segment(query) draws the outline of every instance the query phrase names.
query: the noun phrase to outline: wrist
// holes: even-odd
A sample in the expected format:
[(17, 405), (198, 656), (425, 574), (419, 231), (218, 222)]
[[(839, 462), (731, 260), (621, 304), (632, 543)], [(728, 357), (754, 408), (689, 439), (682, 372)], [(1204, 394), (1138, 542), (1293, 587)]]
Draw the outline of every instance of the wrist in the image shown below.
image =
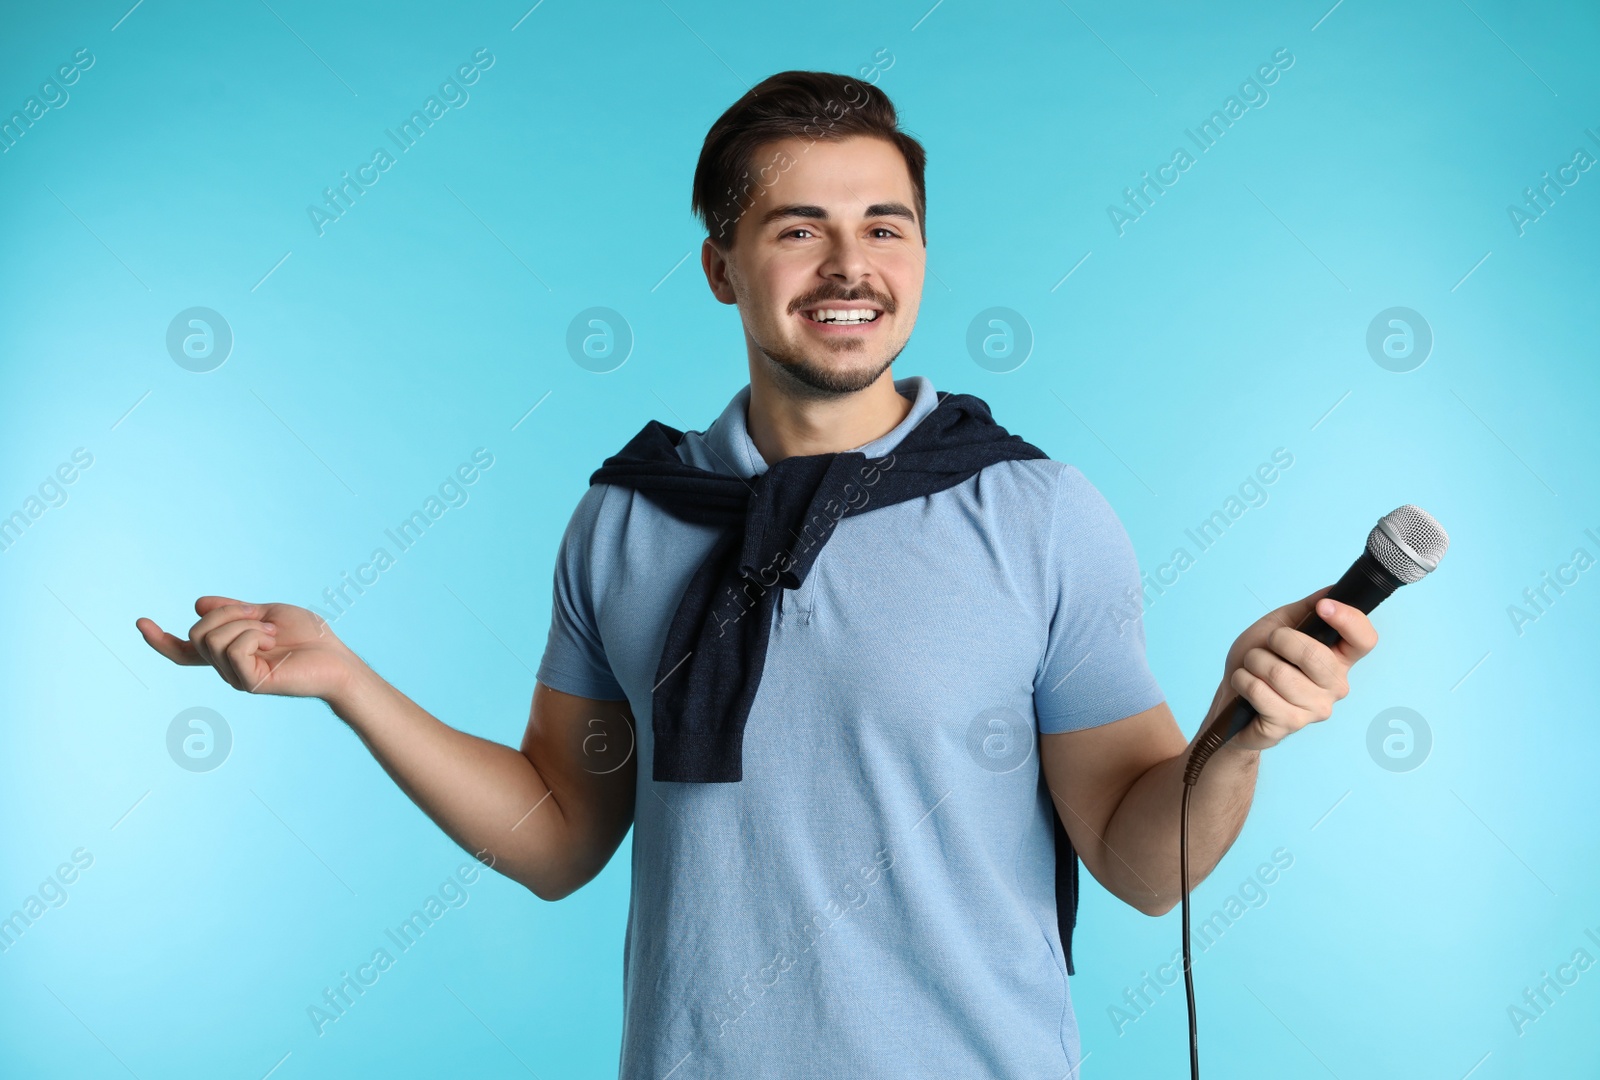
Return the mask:
[[(1261, 718), (1252, 712), (1250, 719), (1239, 728), (1236, 733), (1221, 744), (1213, 756), (1220, 756), (1226, 751), (1229, 757), (1253, 761), (1260, 751), (1276, 744), (1279, 739), (1269, 739), (1262, 731)], [(1226, 731), (1230, 725), (1229, 720), (1237, 715), (1238, 711), (1244, 704), (1243, 699), (1237, 695), (1225, 700), (1222, 692), (1229, 687), (1225, 681), (1204, 720), (1190, 744), (1191, 749), (1211, 731)]]
[[(1255, 741), (1258, 737), (1253, 720), (1236, 734), (1219, 745), (1208, 760), (1226, 762), (1230, 764), (1253, 764), (1265, 747)], [(1216, 717), (1208, 717), (1191, 740), (1185, 754), (1185, 760), (1212, 728)]]
[(362, 712), (365, 705), (375, 700), (387, 685), (376, 672), (351, 651), (340, 666), (340, 673), (334, 685), (321, 697), (331, 710), (347, 723), (351, 723), (354, 716)]
[(1222, 744), (1213, 756), (1217, 760), (1226, 761), (1239, 766), (1249, 767), (1257, 764), (1263, 747), (1255, 747), (1241, 741), (1248, 737), (1250, 731), (1247, 729), (1238, 735)]

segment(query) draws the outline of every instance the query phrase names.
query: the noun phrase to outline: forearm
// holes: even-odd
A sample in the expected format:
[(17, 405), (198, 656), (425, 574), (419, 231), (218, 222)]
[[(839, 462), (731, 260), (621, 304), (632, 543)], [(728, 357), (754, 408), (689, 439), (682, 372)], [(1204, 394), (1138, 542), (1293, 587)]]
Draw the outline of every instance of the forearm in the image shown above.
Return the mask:
[[(1163, 914), (1182, 899), (1179, 839), (1183, 778), (1191, 748), (1150, 768), (1132, 785), (1109, 820), (1104, 837), (1111, 891), (1148, 914)], [(1191, 795), (1189, 853), (1191, 890), (1211, 872), (1239, 834), (1251, 805), (1261, 752), (1242, 748), (1231, 742), (1223, 745), (1208, 761)]]
[[(1329, 587), (1263, 615), (1234, 642), (1224, 664), (1224, 674), (1200, 733), (1238, 698), (1247, 701), (1256, 715), (1210, 757), (1191, 792), (1189, 863), (1191, 888), (1207, 877), (1239, 835), (1253, 797), (1261, 752), (1302, 728), (1329, 718), (1335, 702), (1348, 694), (1348, 668), (1373, 648), (1378, 637), (1366, 615), (1357, 608), (1327, 598)], [(1041, 736), (1041, 759), (1066, 824), (1093, 874), (1114, 894), (1143, 912), (1159, 916), (1182, 901), (1180, 846), (1184, 773), (1199, 732), (1182, 752), (1172, 753), (1182, 733), (1164, 703), (1101, 729)], [(1297, 629), (1313, 611), (1339, 635), (1331, 647)], [(1075, 795), (1082, 809), (1075, 810), (1065, 797)]]
[(520, 750), (463, 732), (445, 725), (357, 659), (346, 686), (326, 703), (358, 736), (397, 785), (453, 840), (500, 872), (546, 898), (560, 891), (564, 824), (561, 809), (534, 765)]

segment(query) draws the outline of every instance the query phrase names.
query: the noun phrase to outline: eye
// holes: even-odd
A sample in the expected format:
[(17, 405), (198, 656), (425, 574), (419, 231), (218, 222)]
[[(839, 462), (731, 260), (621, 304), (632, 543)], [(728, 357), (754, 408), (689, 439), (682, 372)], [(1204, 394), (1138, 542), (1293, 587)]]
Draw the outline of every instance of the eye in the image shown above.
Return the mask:
[(898, 233), (887, 227), (878, 226), (869, 231), (875, 232), (883, 232), (888, 234), (890, 238), (898, 238)]
[(782, 235), (785, 237), (792, 236), (796, 233), (803, 232), (810, 232), (809, 228), (801, 227), (790, 230)]

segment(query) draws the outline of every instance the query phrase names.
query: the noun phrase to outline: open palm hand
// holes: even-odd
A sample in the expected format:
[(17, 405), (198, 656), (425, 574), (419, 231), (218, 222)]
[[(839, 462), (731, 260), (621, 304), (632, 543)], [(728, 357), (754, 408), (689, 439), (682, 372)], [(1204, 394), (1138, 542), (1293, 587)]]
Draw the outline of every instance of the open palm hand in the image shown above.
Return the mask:
[(352, 669), (353, 652), (330, 631), (326, 620), (305, 608), (280, 603), (253, 605), (228, 597), (209, 595), (195, 601), (195, 612), (202, 617), (190, 628), (187, 641), (161, 629), (151, 618), (140, 618), (135, 624), (150, 646), (175, 663), (190, 666), (210, 665), (234, 688), (252, 693), (326, 698), (345, 686)]

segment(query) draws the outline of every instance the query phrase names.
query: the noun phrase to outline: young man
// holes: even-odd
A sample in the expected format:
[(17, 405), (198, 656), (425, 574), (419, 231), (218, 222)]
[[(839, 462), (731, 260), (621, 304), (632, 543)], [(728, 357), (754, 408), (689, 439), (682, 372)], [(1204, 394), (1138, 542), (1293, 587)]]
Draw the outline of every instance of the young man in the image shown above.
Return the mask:
[[(995, 426), (982, 402), (890, 373), (915, 324), (926, 261), (924, 155), (880, 90), (836, 75), (791, 71), (766, 80), (728, 110), (708, 133), (694, 181), (694, 207), (708, 228), (701, 263), (715, 298), (740, 310), (751, 379), (703, 433), (649, 425), (605, 466), (577, 505), (558, 552), (550, 631), (520, 752), (449, 728), (388, 684), (304, 608), (202, 596), (187, 642), (139, 620), (150, 645), (179, 664), (209, 664), (239, 690), (323, 698), (397, 782), (454, 840), (548, 901), (565, 897), (596, 876), (633, 827), (622, 1077), (1075, 1076), (1081, 1055), (1068, 989), (1070, 910), (1058, 908), (1056, 820), (1098, 882), (1141, 912), (1160, 916), (1179, 902), (1178, 821), (1186, 742), (1145, 662), (1142, 624), (1125, 609), (1139, 579), (1131, 546), (1114, 512), (1083, 476)], [(1192, 796), (1193, 881), (1203, 880), (1238, 835), (1251, 801), (1260, 750), (1331, 713), (1352, 665), (1377, 642), (1368, 619), (1328, 600), (1317, 608), (1344, 639), (1331, 649), (1293, 630), (1324, 590), (1268, 614), (1232, 643), (1211, 712), (1239, 692), (1261, 716), (1212, 758)]]

